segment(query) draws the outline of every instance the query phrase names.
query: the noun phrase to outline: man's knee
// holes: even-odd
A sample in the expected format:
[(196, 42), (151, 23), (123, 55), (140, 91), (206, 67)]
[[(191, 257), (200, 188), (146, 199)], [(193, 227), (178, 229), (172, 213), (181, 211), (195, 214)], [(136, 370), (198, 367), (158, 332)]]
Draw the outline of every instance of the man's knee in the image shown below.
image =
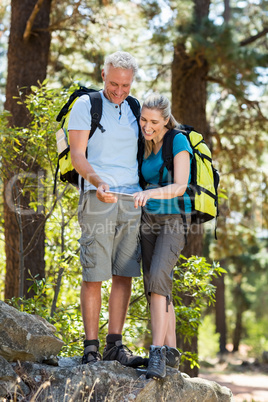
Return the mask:
[(132, 277), (128, 277), (116, 275), (113, 275), (112, 278), (112, 283), (119, 284), (131, 285), (132, 281)]
[(94, 282), (82, 281), (82, 289), (85, 289), (85, 291), (96, 292), (101, 291), (102, 282)]

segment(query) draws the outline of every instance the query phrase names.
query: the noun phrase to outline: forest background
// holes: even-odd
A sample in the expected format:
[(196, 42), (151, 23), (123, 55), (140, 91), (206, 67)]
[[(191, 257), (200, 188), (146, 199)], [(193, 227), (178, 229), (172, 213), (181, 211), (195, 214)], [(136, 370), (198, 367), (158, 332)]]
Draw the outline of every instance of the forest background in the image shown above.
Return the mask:
[[(56, 196), (52, 196), (57, 159), (55, 133), (59, 126), (55, 118), (74, 87), (80, 85), (102, 89), (101, 72), (105, 55), (118, 50), (129, 51), (138, 61), (140, 68), (131, 93), (141, 101), (152, 91), (158, 91), (169, 97), (172, 103), (172, 111), (178, 121), (190, 125), (203, 134), (212, 151), (214, 163), (220, 174), (220, 213), (217, 223), (217, 240), (214, 239), (214, 222), (193, 229), (183, 256), (190, 258), (177, 267), (174, 290), (177, 318), (178, 344), (185, 354), (186, 372), (197, 375), (197, 352), (200, 359), (212, 357), (218, 352), (225, 353), (227, 342), (237, 351), (241, 342), (249, 345), (253, 357), (260, 357), (263, 350), (268, 350), (267, 237), (267, 105), (267, 1), (191, 0), (180, 1), (52, 0), (3, 0), (0, 6), (0, 75), (1, 129), (0, 166), (1, 170), (0, 297), (20, 309), (41, 315), (56, 325), (59, 335), (67, 342), (61, 354), (81, 354), (83, 331), (79, 302), (81, 273), (79, 259), (77, 211), (78, 191), (58, 181)], [(149, 319), (141, 279), (134, 281), (132, 298), (124, 334), (128, 344), (143, 352), (150, 343)], [(107, 323), (107, 305), (110, 282), (103, 284), (103, 306), (100, 337), (104, 339)], [(215, 305), (211, 303), (215, 289)]]

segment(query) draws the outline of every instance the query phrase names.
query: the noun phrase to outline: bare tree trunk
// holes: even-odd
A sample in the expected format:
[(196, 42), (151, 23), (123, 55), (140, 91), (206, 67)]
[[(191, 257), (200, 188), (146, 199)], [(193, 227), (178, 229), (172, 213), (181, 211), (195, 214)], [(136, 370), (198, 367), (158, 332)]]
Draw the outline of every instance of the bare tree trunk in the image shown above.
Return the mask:
[[(38, 81), (42, 82), (45, 79), (51, 38), (48, 30), (51, 0), (11, 0), (11, 21), (8, 54), (8, 68), (5, 109), (11, 112), (10, 126), (26, 127), (30, 120), (29, 114), (23, 105), (18, 105), (14, 97), (19, 95), (19, 88), (23, 99), (31, 90), (31, 85), (37, 85)], [(25, 161), (20, 161), (18, 155), (12, 154), (8, 163), (4, 166), (5, 174), (4, 200), (5, 240), (6, 264), (5, 298), (10, 298), (19, 295), (19, 267), (23, 263), (24, 276), (23, 294), (30, 298), (33, 292), (27, 293), (27, 290), (31, 284), (28, 280), (30, 270), (32, 277), (39, 275), (39, 279), (45, 277), (44, 247), (45, 233), (43, 227), (28, 253), (22, 256), (19, 242), (23, 240), (23, 250), (25, 250), (37, 228), (45, 220), (42, 212), (33, 213), (29, 206), (32, 199), (30, 191), (20, 193), (20, 204), (23, 208), (21, 219), (22, 232), (21, 236), (15, 205), (19, 206), (15, 198), (13, 188), (10, 184), (15, 175), (11, 169), (12, 163), (18, 167), (17, 173), (22, 172), (21, 168)], [(38, 184), (40, 168), (35, 162), (30, 171), (26, 170), (26, 174), (34, 176)], [(18, 181), (18, 186), (21, 191), (22, 181)]]
[(233, 352), (237, 352), (239, 349), (240, 342), (242, 333), (242, 313), (244, 313), (240, 310), (237, 310), (236, 314), (235, 331), (234, 329), (233, 340)]
[(236, 314), (235, 327), (233, 335), (233, 350), (231, 351), (235, 352), (239, 350), (239, 347), (242, 335), (243, 329), (243, 323), (242, 321), (243, 313), (250, 308), (250, 303), (245, 292), (243, 290), (241, 284), (241, 282), (238, 282), (235, 288), (233, 293), (234, 297), (236, 310)]
[[(199, 54), (190, 55), (188, 54), (184, 43), (178, 42), (174, 49), (174, 56), (172, 66), (172, 112), (175, 118), (182, 124), (187, 124), (192, 126), (203, 135), (209, 145), (209, 135), (206, 118), (206, 109), (207, 95), (206, 82), (208, 71), (208, 64), (203, 55)], [(203, 243), (203, 233), (201, 225), (192, 225), (188, 238), (188, 244), (181, 253), (187, 257), (194, 255), (202, 255)], [(208, 16), (210, 0), (194, 0), (194, 16), (195, 26), (197, 27), (203, 18)], [(180, 348), (194, 353), (198, 353), (197, 346), (197, 335), (188, 344), (178, 333), (177, 338), (177, 343)], [(191, 376), (198, 376), (198, 368), (191, 369), (187, 362), (181, 369)], [(184, 294), (183, 299), (184, 304), (187, 305), (187, 298)]]
[(225, 291), (224, 274), (222, 274), (222, 275), (216, 278), (214, 278), (212, 282), (215, 287), (216, 285), (216, 293), (215, 297), (216, 301), (215, 305), (216, 319), (216, 332), (220, 334), (219, 346), (220, 352), (221, 353), (225, 353), (227, 352), (226, 345), (226, 327), (225, 304)]
[[(63, 277), (64, 269), (65, 268), (61, 267), (60, 266), (57, 279), (56, 284), (54, 287), (54, 295), (50, 315), (52, 318), (56, 311), (57, 302), (60, 290), (62, 278)], [(66, 225), (65, 221), (64, 210), (62, 206), (62, 202), (60, 201), (61, 212), (62, 216), (61, 223), (61, 254), (63, 255), (65, 249), (64, 232)]]
[(230, 21), (231, 15), (230, 0), (224, 0), (224, 9), (223, 16), (225, 23), (228, 23)]

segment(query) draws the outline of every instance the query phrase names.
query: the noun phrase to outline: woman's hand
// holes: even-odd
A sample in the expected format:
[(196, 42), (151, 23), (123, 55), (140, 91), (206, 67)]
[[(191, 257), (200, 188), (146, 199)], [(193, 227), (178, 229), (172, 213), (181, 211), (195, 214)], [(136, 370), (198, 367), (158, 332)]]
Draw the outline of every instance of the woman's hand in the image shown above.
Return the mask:
[(145, 206), (148, 199), (151, 198), (151, 190), (144, 190), (146, 191), (137, 192), (133, 194), (134, 200), (134, 207), (137, 208), (138, 208), (138, 206), (144, 207)]

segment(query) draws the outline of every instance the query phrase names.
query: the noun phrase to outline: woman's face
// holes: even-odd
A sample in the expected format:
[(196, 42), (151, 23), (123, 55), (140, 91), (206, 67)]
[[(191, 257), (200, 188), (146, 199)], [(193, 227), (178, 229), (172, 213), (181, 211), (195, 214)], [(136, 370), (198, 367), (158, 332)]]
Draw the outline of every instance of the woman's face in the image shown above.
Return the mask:
[(165, 126), (168, 122), (169, 119), (164, 120), (162, 116), (160, 111), (155, 109), (149, 109), (145, 107), (143, 107), (141, 111), (140, 124), (143, 135), (146, 140), (157, 140), (156, 142), (160, 141), (164, 135), (166, 133), (167, 129)]

